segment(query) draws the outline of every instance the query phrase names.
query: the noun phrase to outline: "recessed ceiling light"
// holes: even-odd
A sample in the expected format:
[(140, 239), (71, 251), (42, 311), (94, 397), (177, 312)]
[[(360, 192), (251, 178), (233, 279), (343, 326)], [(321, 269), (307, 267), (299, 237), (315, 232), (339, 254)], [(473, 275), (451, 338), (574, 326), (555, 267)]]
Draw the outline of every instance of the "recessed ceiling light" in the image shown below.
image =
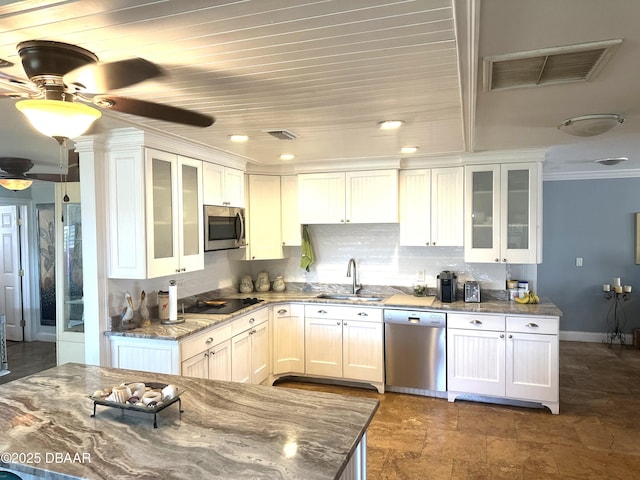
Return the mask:
[(295, 158), (296, 157), (292, 154), (282, 154), (281, 156), (280, 154), (280, 159), (283, 160), (291, 160)]
[(404, 124), (404, 121), (400, 120), (386, 120), (378, 123), (379, 128), (382, 130), (391, 130), (396, 129), (400, 127)]
[(231, 142), (238, 143), (242, 143), (248, 141), (249, 137), (247, 135), (241, 134), (232, 134), (228, 136), (228, 137)]
[(418, 149), (418, 147), (414, 146), (408, 146), (406, 147), (402, 147), (401, 149), (401, 153), (406, 154), (411, 154), (416, 153), (416, 152)]

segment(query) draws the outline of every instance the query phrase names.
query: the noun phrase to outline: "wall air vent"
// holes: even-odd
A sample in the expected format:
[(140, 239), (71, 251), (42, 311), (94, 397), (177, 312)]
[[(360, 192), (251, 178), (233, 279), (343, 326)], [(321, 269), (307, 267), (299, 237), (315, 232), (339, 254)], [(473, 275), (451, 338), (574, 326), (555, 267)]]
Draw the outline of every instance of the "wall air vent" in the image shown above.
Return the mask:
[(486, 91), (545, 85), (571, 82), (588, 81), (603, 67), (618, 46), (623, 42), (620, 38), (612, 40), (536, 50), (484, 57), (484, 90)]
[(265, 132), (281, 140), (294, 140), (300, 138), (298, 135), (288, 130), (269, 130)]

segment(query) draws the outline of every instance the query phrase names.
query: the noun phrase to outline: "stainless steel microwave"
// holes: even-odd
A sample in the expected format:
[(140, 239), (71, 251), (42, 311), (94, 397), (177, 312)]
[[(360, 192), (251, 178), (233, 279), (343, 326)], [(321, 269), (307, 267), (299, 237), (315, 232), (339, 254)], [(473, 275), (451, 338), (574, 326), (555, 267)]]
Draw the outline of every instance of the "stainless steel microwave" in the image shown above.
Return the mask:
[(238, 207), (214, 206), (204, 205), (205, 251), (209, 251), (240, 248), (246, 246), (245, 209)]

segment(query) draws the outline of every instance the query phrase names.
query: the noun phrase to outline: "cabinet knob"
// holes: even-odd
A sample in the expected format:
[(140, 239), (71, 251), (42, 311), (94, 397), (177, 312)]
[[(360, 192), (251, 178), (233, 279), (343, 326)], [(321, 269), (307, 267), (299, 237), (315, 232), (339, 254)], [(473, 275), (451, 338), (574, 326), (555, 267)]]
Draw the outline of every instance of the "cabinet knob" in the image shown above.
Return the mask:
[(349, 324), (347, 322), (343, 322), (343, 325), (346, 326)]
[(495, 258), (494, 260), (495, 262), (499, 262), (500, 261), (499, 258)]
[(209, 337), (206, 341), (205, 343), (207, 344), (211, 344), (213, 342), (213, 338), (211, 337)]
[(538, 324), (534, 323), (527, 323), (526, 326), (532, 328), (538, 328), (539, 326)]
[(281, 309), (276, 312), (281, 315), (282, 315), (288, 312), (287, 311), (286, 309)]
[(255, 320), (253, 317), (249, 319), (249, 323), (252, 324), (256, 321)]
[(344, 219), (340, 219), (341, 224), (342, 223), (345, 223), (345, 220)]
[(207, 351), (204, 355), (205, 358), (209, 358), (209, 354)]
[(327, 311), (325, 310), (318, 310), (317, 313), (320, 314), (327, 314)]
[(368, 313), (364, 312), (360, 312), (356, 315), (360, 316), (364, 316), (364, 317), (368, 316)]
[(501, 333), (500, 338), (504, 338), (505, 336), (506, 335), (502, 334)]
[(482, 325), (482, 321), (475, 319), (473, 320), (472, 320), (469, 322), (473, 325)]
[(339, 321), (337, 321), (337, 325), (341, 325), (341, 322)]
[(513, 337), (513, 335), (509, 334), (508, 337), (510, 339), (514, 338)]
[(507, 261), (506, 257), (505, 259), (504, 257), (502, 260), (503, 263), (506, 263)]
[(212, 350), (211, 349), (210, 354), (211, 356), (215, 355), (216, 352)]
[(349, 223), (350, 221), (350, 219), (347, 219), (346, 222)]
[(430, 242), (425, 242), (425, 245), (428, 246), (430, 245)]
[(436, 244), (436, 242), (432, 242), (432, 246), (435, 246)]

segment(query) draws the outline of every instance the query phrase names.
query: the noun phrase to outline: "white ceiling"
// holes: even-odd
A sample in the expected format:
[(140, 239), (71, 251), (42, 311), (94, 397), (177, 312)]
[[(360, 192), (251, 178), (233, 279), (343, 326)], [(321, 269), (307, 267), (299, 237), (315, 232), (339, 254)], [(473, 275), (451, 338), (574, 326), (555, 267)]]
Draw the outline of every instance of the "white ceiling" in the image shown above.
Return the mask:
[[(0, 58), (16, 63), (1, 72), (24, 78), (15, 44), (32, 39), (55, 40), (75, 44), (95, 52), (103, 62), (139, 56), (162, 65), (171, 75), (112, 93), (193, 109), (217, 117), (214, 126), (203, 129), (112, 113), (99, 120), (101, 129), (112, 127), (118, 118), (168, 132), (242, 156), (258, 165), (278, 165), (280, 153), (294, 153), (298, 163), (399, 158), (401, 146), (418, 146), (417, 158), (477, 151), (549, 146), (544, 173), (549, 176), (580, 172), (586, 175), (607, 175), (640, 168), (638, 60), (640, 56), (640, 3), (636, 0), (412, 0), (191, 0), (169, 1), (137, 0), (33, 0), (18, 2), (0, 1)], [(485, 92), (482, 83), (482, 57), (615, 38), (624, 40), (604, 69), (588, 82)], [(0, 156), (24, 156), (34, 160), (38, 172), (58, 164), (57, 143), (34, 132), (14, 106), (15, 100), (0, 98)], [(607, 134), (589, 138), (572, 137), (555, 129), (567, 117), (593, 113), (621, 113), (626, 122)], [(375, 125), (382, 119), (403, 119), (406, 125), (397, 132), (381, 132)], [(289, 129), (300, 136), (299, 140), (280, 141), (264, 132), (273, 129)], [(631, 160), (615, 167), (601, 167), (593, 159), (625, 155)], [(227, 135), (240, 132), (250, 136), (250, 142), (240, 145), (228, 142)]]

